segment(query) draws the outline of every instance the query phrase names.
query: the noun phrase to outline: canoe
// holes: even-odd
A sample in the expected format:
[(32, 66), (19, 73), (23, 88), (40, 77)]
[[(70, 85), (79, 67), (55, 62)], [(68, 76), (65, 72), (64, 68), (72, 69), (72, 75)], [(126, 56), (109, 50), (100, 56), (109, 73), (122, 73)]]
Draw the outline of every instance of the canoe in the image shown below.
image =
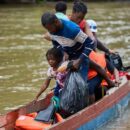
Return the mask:
[[(127, 107), (130, 100), (130, 74), (128, 74), (124, 76), (121, 76), (121, 85), (118, 87), (111, 88), (103, 98), (97, 102), (87, 107), (82, 110), (58, 123), (51, 126), (48, 130), (94, 130), (100, 127), (109, 121), (118, 116), (121, 111)], [(30, 103), (22, 107), (17, 109), (10, 112), (5, 115), (1, 115), (0, 118), (0, 130), (14, 130), (14, 127), (16, 119), (21, 115), (25, 115), (29, 113), (35, 112), (41, 110), (45, 108), (50, 104), (50, 100), (53, 95), (53, 93), (49, 93), (45, 98), (38, 101), (35, 105), (32, 103)]]

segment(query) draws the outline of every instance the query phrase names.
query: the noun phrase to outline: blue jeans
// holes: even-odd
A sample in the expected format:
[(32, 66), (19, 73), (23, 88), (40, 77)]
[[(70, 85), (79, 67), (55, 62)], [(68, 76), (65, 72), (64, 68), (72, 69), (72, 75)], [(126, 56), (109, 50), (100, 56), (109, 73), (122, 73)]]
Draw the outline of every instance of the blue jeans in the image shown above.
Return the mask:
[(87, 58), (85, 58), (82, 62), (80, 66), (80, 67), (79, 71), (83, 79), (87, 82), (87, 78), (89, 65), (89, 59)]

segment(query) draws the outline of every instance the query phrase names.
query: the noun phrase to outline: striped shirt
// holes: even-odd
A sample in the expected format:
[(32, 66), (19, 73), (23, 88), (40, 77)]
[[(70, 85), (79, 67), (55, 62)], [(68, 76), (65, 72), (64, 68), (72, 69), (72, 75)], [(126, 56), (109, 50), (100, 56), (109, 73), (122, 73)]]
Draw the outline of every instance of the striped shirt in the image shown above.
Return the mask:
[(51, 36), (52, 41), (54, 46), (59, 47), (64, 51), (68, 53), (70, 59), (74, 59), (79, 57), (83, 58), (88, 57), (89, 54), (92, 50), (94, 46), (94, 41), (93, 41), (83, 32), (82, 31), (78, 25), (71, 21), (61, 20), (60, 20), (62, 23), (62, 29), (61, 29), (57, 32), (56, 33), (52, 33), (50, 34)]

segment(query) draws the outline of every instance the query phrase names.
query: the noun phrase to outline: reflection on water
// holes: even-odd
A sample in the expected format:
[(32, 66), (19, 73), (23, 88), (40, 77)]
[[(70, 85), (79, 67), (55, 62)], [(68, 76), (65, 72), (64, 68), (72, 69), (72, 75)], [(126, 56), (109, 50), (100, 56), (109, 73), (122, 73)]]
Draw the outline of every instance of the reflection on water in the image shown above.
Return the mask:
[(107, 124), (98, 130), (130, 130), (130, 104), (127, 109), (127, 110), (124, 111), (126, 112), (121, 113), (121, 115), (117, 118), (112, 121), (108, 122), (108, 124)]
[[(52, 44), (42, 38), (42, 34), (46, 31), (41, 27), (40, 18), (43, 12), (49, 10), (53, 11), (54, 5), (50, 4), (44, 5), (26, 6), (25, 5), (9, 6), (0, 6), (0, 113), (4, 113), (11, 109), (22, 105), (32, 100), (39, 89), (45, 78), (48, 65), (46, 61), (45, 55), (46, 51)], [(102, 42), (103, 42), (109, 47), (119, 52), (123, 58), (123, 62), (127, 65), (130, 64), (130, 12), (130, 3), (89, 3), (88, 6), (89, 10), (87, 11), (89, 12), (86, 17), (88, 19), (93, 19), (97, 21), (98, 29), (98, 36)], [(71, 3), (67, 12), (69, 15), (71, 12)], [(53, 86), (54, 82), (50, 85)]]
[(44, 30), (42, 29), (40, 21), (40, 17), (42, 13), (42, 12), (47, 9), (45, 7), (31, 6), (20, 5), (18, 6), (1, 6), (0, 9), (0, 48), (0, 85), (1, 83), (0, 90), (0, 113), (3, 113), (10, 109), (30, 101), (34, 98), (35, 93), (38, 91), (40, 86), (45, 78), (46, 72), (47, 67), (48, 65), (45, 58), (45, 53), (47, 49), (51, 46), (51, 44), (47, 42), (42, 38), (42, 34)]

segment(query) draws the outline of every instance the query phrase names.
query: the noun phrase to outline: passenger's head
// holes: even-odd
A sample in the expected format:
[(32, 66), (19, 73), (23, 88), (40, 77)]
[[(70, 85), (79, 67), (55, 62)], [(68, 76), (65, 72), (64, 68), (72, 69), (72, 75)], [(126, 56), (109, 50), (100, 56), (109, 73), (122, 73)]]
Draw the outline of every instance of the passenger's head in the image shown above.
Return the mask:
[(67, 6), (67, 5), (64, 1), (60, 1), (56, 3), (55, 8), (56, 13), (57, 12), (61, 12), (65, 14), (66, 14)]
[(43, 14), (41, 18), (42, 25), (51, 33), (54, 33), (58, 31), (61, 27), (62, 26), (60, 21), (56, 16), (55, 14), (48, 12), (47, 12)]
[(97, 30), (97, 25), (95, 21), (90, 19), (91, 20), (86, 20), (86, 21), (88, 24), (92, 33), (95, 34), (96, 34)]
[(63, 57), (63, 52), (58, 48), (52, 47), (54, 48), (49, 49), (46, 54), (46, 57), (48, 62), (51, 67), (56, 68), (57, 68), (62, 61)]
[(72, 15), (71, 16), (71, 20), (78, 24), (83, 20), (87, 12), (87, 6), (82, 2), (75, 2), (73, 6)]

